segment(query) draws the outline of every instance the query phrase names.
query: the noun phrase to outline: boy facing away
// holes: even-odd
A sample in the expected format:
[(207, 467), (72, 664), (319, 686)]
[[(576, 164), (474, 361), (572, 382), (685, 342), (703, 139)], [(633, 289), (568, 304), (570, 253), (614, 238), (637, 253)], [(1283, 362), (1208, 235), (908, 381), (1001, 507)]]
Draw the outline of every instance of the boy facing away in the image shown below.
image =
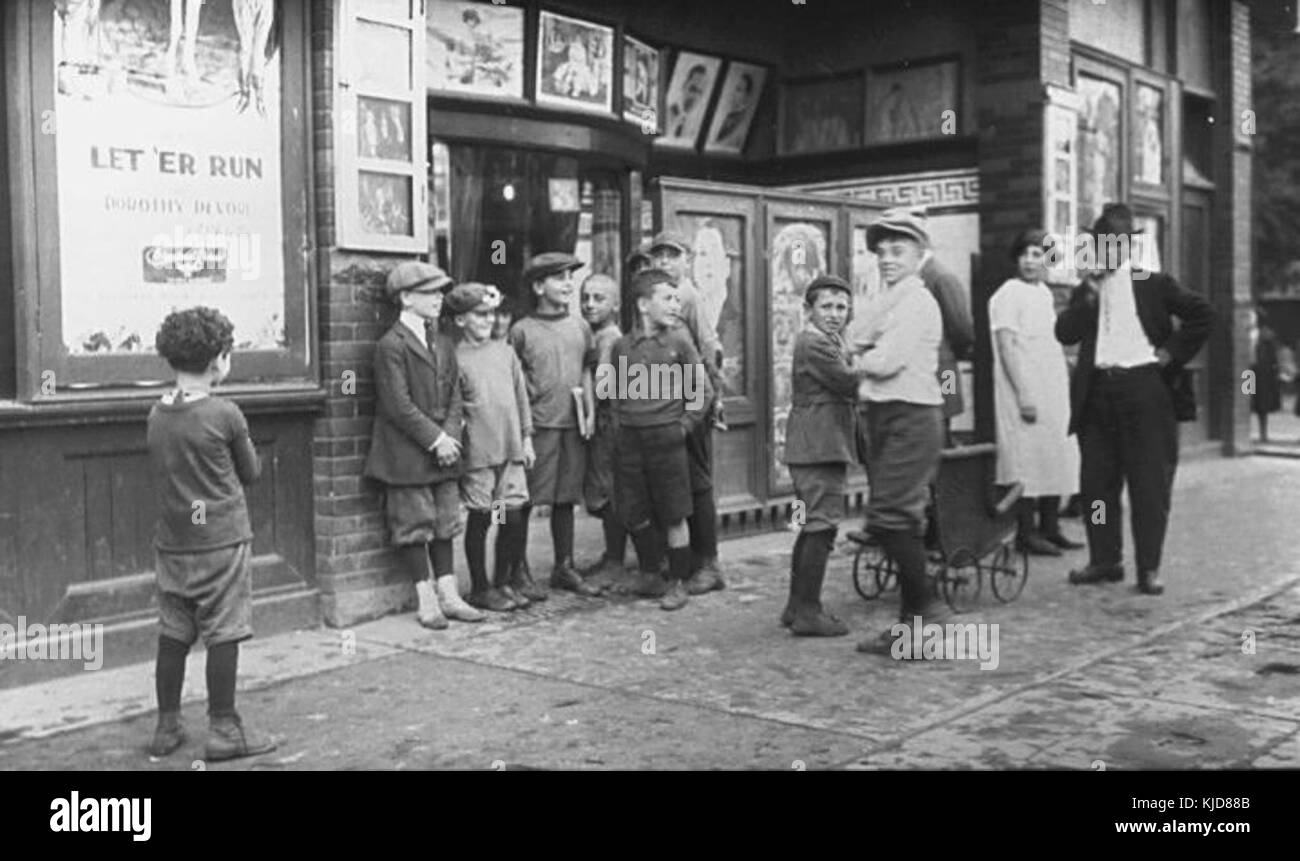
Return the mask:
[(149, 753), (166, 757), (188, 740), (179, 713), (188, 651), (199, 637), (206, 643), (209, 734), (205, 749), (206, 760), (219, 761), (271, 752), (277, 745), (246, 730), (234, 707), (239, 643), (252, 637), (251, 526), (243, 486), (258, 479), (260, 466), (245, 417), (235, 403), (210, 393), (230, 373), (234, 326), (215, 309), (201, 307), (169, 313), (156, 336), (156, 349), (175, 371), (177, 384), (152, 407), (147, 422), (147, 441), (159, 493), (160, 511), (155, 540), (160, 632), (156, 665), (156, 690), (159, 718)]

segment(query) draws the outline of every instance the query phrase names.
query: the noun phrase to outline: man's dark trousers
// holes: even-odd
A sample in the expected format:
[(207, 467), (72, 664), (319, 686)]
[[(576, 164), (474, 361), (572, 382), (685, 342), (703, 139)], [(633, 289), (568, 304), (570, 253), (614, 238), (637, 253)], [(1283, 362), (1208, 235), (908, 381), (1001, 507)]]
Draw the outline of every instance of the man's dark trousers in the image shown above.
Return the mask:
[[(1159, 570), (1170, 508), (1172, 487), (1178, 459), (1178, 432), (1171, 397), (1156, 363), (1131, 369), (1095, 369), (1078, 434), (1081, 451), (1081, 488), (1091, 565), (1098, 567), (1118, 566), (1122, 560), (1122, 488), (1127, 483), (1132, 508), (1131, 521), (1138, 572)], [(1099, 511), (1096, 502), (1105, 504)]]

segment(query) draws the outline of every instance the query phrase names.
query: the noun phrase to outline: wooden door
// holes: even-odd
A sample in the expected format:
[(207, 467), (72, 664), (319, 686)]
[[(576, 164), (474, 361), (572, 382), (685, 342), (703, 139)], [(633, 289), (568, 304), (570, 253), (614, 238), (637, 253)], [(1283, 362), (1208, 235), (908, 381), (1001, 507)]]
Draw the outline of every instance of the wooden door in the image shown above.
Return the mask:
[[(1185, 187), (1182, 206), (1182, 228), (1180, 238), (1181, 284), (1212, 302), (1209, 281), (1211, 271), (1210, 250), (1210, 227), (1212, 192)], [(1196, 421), (1181, 424), (1180, 439), (1183, 444), (1192, 445), (1218, 438), (1211, 428), (1220, 427), (1220, 407), (1211, 401), (1208, 368), (1214, 343), (1213, 338), (1188, 365), (1193, 374), (1193, 383), (1198, 409)]]

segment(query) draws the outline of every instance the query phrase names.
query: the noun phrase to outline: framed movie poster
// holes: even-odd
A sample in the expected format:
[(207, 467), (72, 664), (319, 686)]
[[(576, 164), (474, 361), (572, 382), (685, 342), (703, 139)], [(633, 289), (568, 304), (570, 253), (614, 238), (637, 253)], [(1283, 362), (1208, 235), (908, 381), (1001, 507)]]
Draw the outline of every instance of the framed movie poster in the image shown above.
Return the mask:
[(659, 145), (692, 150), (696, 145), (722, 63), (722, 59), (683, 51), (678, 53), (666, 93), (662, 135), (655, 140)]
[(782, 155), (787, 155), (855, 149), (862, 147), (864, 119), (864, 78), (861, 72), (847, 75), (785, 82), (781, 88), (778, 146)]
[(624, 37), (624, 77), (622, 115), (625, 120), (639, 124), (649, 133), (657, 133), (659, 124), (658, 111), (660, 84), (660, 52), (633, 38)]
[(1103, 78), (1081, 73), (1077, 76), (1076, 89), (1081, 100), (1077, 123), (1077, 227), (1082, 229), (1090, 225), (1100, 214), (1104, 203), (1121, 199), (1122, 126), (1121, 107), (1123, 103), (1122, 84)]
[(956, 131), (956, 120), (960, 113), (959, 94), (959, 62), (953, 59), (874, 69), (868, 71), (866, 140), (868, 145), (887, 144), (932, 138)]
[(539, 104), (600, 113), (612, 112), (613, 50), (614, 32), (612, 28), (544, 11), (540, 11), (537, 53), (536, 98)]
[(524, 99), (524, 82), (525, 10), (521, 8), (461, 0), (429, 0), (426, 9), (427, 74), (429, 88), (452, 94), (491, 98)]
[(742, 153), (762, 93), (767, 71), (764, 67), (744, 62), (730, 62), (725, 76), (718, 107), (715, 111), (705, 146), (705, 153), (738, 155)]
[(1138, 84), (1135, 88), (1136, 127), (1134, 131), (1132, 148), (1134, 181), (1154, 185), (1164, 185), (1164, 151), (1165, 127), (1164, 90), (1145, 84)]

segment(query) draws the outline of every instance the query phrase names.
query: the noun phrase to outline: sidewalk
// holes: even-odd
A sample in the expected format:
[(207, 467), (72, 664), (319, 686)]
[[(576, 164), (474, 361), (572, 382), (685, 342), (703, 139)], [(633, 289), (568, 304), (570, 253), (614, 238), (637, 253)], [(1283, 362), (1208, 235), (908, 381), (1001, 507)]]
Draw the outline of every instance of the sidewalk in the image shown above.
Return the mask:
[[(731, 572), (728, 590), (692, 600), (686, 609), (667, 615), (651, 603), (555, 596), (542, 609), (439, 632), (422, 631), (406, 613), (344, 631), (316, 630), (252, 641), (242, 652), (240, 707), (248, 722), (283, 739), (278, 752), (212, 769), (503, 768), (1203, 768), (1300, 766), (1300, 568), (1293, 538), (1300, 505), (1300, 462), (1258, 458), (1195, 461), (1180, 468), (1164, 570), (1169, 589), (1161, 599), (1140, 596), (1123, 586), (1069, 587), (1064, 572), (1084, 557), (1032, 561), (1029, 585), (1016, 603), (1001, 605), (986, 591), (965, 621), (1000, 625), (999, 665), (983, 672), (976, 661), (899, 662), (854, 653), (853, 642), (892, 623), (896, 598), (866, 603), (851, 590), (848, 556), (833, 558), (826, 603), (853, 628), (849, 638), (810, 641), (791, 637), (775, 622), (786, 597), (790, 533), (727, 541), (722, 554)], [(185, 715), (193, 740), (173, 756), (155, 763), (141, 752), (154, 724), (152, 665), (135, 666), (0, 692), (0, 769), (175, 769), (199, 768), (205, 729), (202, 653), (195, 653), (188, 668)]]

